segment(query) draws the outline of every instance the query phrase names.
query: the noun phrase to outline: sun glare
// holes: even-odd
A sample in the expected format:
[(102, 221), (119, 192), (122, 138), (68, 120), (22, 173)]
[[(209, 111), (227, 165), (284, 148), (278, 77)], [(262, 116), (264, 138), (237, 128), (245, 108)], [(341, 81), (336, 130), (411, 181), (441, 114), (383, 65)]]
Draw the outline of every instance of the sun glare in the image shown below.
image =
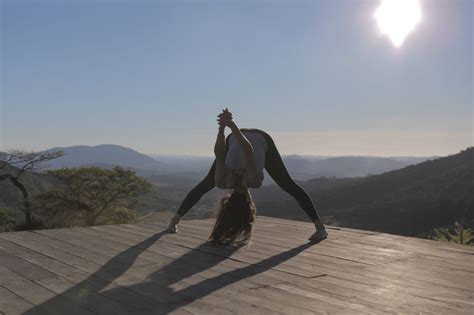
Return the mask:
[(381, 4), (377, 9), (374, 16), (377, 21), (380, 31), (389, 37), (394, 45), (398, 47), (402, 45), (406, 37), (416, 26), (421, 19), (421, 12), (419, 0), (381, 0)]

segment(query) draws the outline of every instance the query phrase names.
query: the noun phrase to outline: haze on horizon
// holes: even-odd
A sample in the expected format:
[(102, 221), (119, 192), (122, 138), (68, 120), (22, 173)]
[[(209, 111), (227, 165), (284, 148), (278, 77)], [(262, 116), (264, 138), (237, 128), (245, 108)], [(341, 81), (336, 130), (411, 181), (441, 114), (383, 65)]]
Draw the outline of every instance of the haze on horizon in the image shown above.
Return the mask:
[(420, 1), (422, 17), (415, 30), (406, 37), (399, 48), (381, 33), (373, 16), (380, 1), (375, 0), (343, 2), (320, 1), (190, 2), (146, 1), (24, 1), (2, 0), (1, 5), (1, 33), (0, 150), (10, 149), (41, 150), (59, 146), (117, 144), (145, 153), (199, 155), (211, 155), (217, 129), (215, 117), (224, 106), (231, 109), (240, 127), (260, 128), (271, 134), (282, 154), (323, 155), (429, 156), (453, 154), (473, 145), (473, 1), (443, 0)]

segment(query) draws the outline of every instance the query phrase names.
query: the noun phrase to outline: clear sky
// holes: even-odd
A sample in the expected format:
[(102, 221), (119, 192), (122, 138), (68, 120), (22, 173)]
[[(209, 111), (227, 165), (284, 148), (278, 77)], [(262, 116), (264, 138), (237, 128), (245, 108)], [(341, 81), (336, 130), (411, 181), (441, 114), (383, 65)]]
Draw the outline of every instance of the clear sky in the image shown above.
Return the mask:
[(144, 153), (212, 155), (216, 131), (216, 116), (223, 107), (229, 107), (240, 127), (259, 128), (271, 133), (282, 154), (347, 155), (447, 155), (473, 145), (473, 0), (421, 0), (422, 20), (401, 47), (395, 47), (387, 37), (381, 35), (373, 16), (379, 1), (334, 0), (304, 1), (157, 1), (67, 0), (45, 1), (1, 0), (1, 68), (0, 149), (43, 150), (54, 146), (89, 145), (108, 143), (124, 145)]

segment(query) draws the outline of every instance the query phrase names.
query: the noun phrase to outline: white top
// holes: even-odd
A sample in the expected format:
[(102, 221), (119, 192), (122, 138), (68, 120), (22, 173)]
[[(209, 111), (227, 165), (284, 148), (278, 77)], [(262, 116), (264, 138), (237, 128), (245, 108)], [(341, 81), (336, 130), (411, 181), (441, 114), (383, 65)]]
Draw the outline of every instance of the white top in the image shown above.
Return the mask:
[(268, 147), (265, 137), (261, 133), (254, 131), (242, 131), (242, 132), (252, 145), (254, 152), (254, 156), (256, 167), (261, 179), (259, 183), (248, 183), (247, 176), (246, 163), (244, 154), (238, 142), (233, 134), (230, 135), (228, 141), (229, 147), (226, 155), (225, 164), (227, 172), (226, 185), (226, 189), (232, 189), (232, 174), (233, 172), (243, 176), (244, 185), (251, 188), (255, 188), (260, 187), (264, 177), (265, 154)]

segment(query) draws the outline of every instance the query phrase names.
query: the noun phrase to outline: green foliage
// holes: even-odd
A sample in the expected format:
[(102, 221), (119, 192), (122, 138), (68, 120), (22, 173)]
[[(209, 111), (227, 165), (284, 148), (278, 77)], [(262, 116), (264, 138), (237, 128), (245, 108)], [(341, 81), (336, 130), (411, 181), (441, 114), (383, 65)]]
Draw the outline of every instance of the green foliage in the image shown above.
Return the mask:
[(152, 190), (152, 185), (147, 180), (136, 175), (133, 171), (118, 166), (110, 170), (97, 167), (67, 168), (49, 171), (47, 173), (58, 179), (60, 183), (58, 187), (39, 195), (35, 199), (35, 206), (38, 213), (49, 227), (57, 227), (127, 223), (136, 222), (137, 216), (135, 209), (141, 205), (136, 198)]
[(128, 208), (124, 207), (115, 207), (113, 211), (109, 212), (107, 216), (103, 216), (101, 221), (98, 222), (98, 224), (119, 224), (134, 223), (138, 222), (139, 216), (135, 210), (133, 209)]
[(16, 224), (16, 220), (10, 215), (8, 211), (1, 208), (0, 209), (0, 232), (4, 232), (13, 231), (15, 228)]
[(430, 238), (439, 241), (450, 242), (466, 245), (474, 245), (474, 230), (464, 224), (460, 223), (456, 221), (452, 226), (441, 228), (435, 228)]

